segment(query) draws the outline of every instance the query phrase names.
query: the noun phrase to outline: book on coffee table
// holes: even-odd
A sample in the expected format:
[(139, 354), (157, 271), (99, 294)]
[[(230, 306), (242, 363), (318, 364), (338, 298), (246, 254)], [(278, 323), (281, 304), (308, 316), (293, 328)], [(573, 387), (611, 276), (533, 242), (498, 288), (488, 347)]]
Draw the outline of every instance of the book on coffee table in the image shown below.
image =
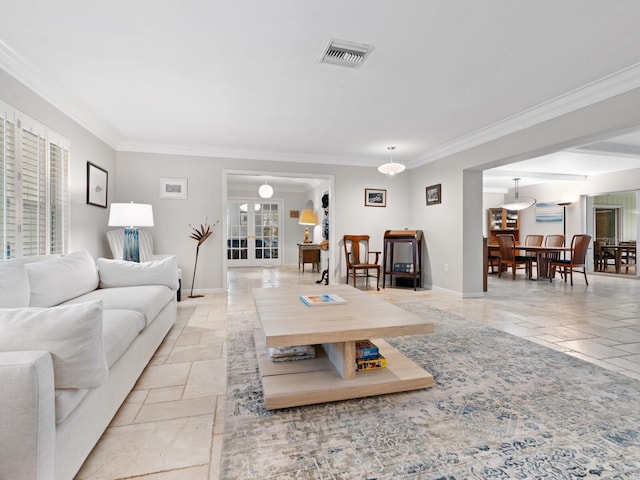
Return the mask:
[(343, 298), (338, 295), (334, 294), (322, 294), (320, 295), (301, 295), (300, 300), (308, 306), (333, 305), (341, 304), (345, 304), (347, 302)]

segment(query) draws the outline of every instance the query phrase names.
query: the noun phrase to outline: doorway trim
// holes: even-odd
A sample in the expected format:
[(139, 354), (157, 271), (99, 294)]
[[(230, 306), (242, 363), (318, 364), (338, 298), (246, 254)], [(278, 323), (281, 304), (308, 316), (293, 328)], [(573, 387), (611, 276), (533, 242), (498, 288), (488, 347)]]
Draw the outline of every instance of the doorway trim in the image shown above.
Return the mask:
[[(222, 217), (222, 231), (227, 232), (227, 224), (226, 213), (228, 206), (229, 197), (228, 192), (228, 177), (234, 175), (252, 175), (267, 176), (273, 178), (313, 178), (329, 181), (329, 243), (330, 247), (328, 252), (330, 265), (330, 271), (329, 279), (331, 284), (337, 284), (339, 252), (335, 225), (337, 224), (336, 220), (335, 195), (335, 175), (331, 174), (310, 173), (302, 172), (289, 172), (257, 170), (248, 169), (244, 170), (230, 169), (223, 169), (222, 174), (222, 202), (224, 215)], [(228, 290), (227, 278), (228, 264), (226, 256), (226, 241), (222, 241), (221, 245), (223, 286), (225, 284), (225, 290)]]

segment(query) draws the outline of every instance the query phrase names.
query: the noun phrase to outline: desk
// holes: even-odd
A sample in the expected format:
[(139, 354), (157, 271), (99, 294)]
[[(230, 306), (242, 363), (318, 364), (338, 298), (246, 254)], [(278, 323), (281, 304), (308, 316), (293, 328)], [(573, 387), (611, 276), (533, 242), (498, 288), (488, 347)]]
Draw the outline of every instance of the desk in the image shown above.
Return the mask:
[(617, 244), (615, 245), (601, 245), (600, 247), (602, 251), (608, 250), (613, 252), (615, 257), (615, 270), (617, 274), (621, 273), (622, 257), (624, 253), (627, 260), (627, 273), (628, 271), (628, 260), (632, 253), (635, 259), (636, 249), (636, 245), (630, 244)]
[[(553, 257), (557, 258), (560, 252), (570, 252), (572, 247), (531, 246), (516, 246), (516, 250), (534, 253), (536, 254), (537, 272), (537, 280), (543, 277), (548, 278), (548, 260)], [(494, 245), (488, 245), (488, 253), (490, 254), (499, 256), (499, 245), (492, 244)]]
[(320, 272), (320, 253), (321, 249), (319, 244), (305, 243), (298, 243), (299, 251), (299, 272), (302, 265), (302, 271), (304, 274), (304, 263), (312, 263), (312, 272), (315, 267), (316, 272)]

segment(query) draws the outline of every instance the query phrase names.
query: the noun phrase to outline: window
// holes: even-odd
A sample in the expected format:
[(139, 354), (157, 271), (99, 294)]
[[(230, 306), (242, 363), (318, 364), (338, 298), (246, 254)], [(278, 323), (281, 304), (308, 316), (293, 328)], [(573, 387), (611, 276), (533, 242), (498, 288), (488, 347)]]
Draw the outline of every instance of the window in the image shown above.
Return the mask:
[(69, 152), (67, 140), (0, 101), (0, 237), (3, 245), (1, 259), (44, 254), (67, 253), (69, 241)]

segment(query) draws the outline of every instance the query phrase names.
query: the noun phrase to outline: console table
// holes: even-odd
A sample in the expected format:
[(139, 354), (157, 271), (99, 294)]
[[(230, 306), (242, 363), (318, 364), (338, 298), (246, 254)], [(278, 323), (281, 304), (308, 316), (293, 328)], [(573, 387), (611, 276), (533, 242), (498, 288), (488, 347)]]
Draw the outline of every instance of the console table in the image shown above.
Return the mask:
[[(307, 285), (292, 285), (287, 287), (253, 289), (253, 295), (260, 324), (253, 332), (262, 383), (266, 408), (273, 409), (327, 402), (431, 387), (434, 382), (433, 376), (380, 338), (387, 337), (433, 333), (434, 324), (415, 314), (347, 285), (333, 285), (329, 290)], [(387, 367), (373, 370), (355, 371), (355, 341), (370, 339), (387, 361)], [(316, 358), (289, 362), (274, 362), (265, 354), (265, 348), (294, 345), (317, 345)], [(346, 300), (346, 304), (308, 307), (298, 297), (319, 292), (339, 295)]]
[(321, 251), (320, 244), (304, 243), (298, 243), (299, 253), (299, 272), (301, 267), (304, 274), (304, 267), (305, 263), (312, 263), (312, 272), (315, 268), (315, 271), (320, 272)]

